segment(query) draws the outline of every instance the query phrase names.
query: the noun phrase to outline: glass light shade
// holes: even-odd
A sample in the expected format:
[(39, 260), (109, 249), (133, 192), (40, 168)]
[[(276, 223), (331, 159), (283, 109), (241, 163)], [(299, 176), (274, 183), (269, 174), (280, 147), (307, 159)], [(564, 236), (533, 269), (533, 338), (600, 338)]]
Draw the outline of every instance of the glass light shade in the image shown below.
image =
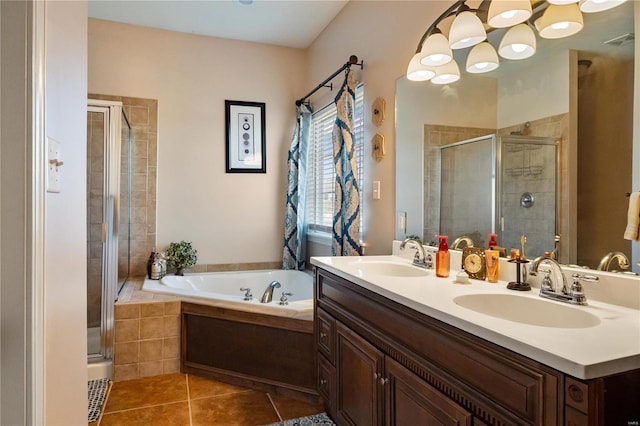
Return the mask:
[(489, 6), (487, 23), (492, 27), (497, 28), (502, 28), (514, 26), (525, 21), (531, 17), (532, 13), (532, 9), (530, 0), (493, 0)]
[(625, 2), (627, 0), (580, 0), (580, 4), (579, 7), (581, 11), (587, 13), (591, 13), (603, 11), (616, 7)]
[(520, 24), (509, 29), (503, 37), (500, 43), (498, 51), (499, 55), (507, 59), (516, 60), (525, 59), (533, 55), (536, 50), (536, 36), (532, 29), (526, 24)]
[(467, 58), (466, 67), (467, 72), (476, 74), (481, 73), (489, 72), (499, 67), (499, 58), (493, 46), (487, 42), (482, 42), (472, 48)]
[(422, 56), (421, 53), (416, 53), (412, 58), (408, 66), (407, 73), (406, 75), (408, 80), (415, 81), (426, 81), (431, 79), (435, 74), (433, 68), (426, 65), (421, 64), (420, 60)]
[(541, 17), (534, 23), (541, 37), (549, 39), (556, 39), (570, 36), (580, 31), (584, 25), (582, 14), (577, 4), (574, 3), (565, 5), (558, 5), (550, 4)]
[(460, 71), (458, 66), (455, 60), (452, 60), (448, 63), (435, 68), (435, 76), (431, 80), (432, 83), (441, 85), (446, 84), (452, 83), (460, 79)]
[(548, 3), (556, 5), (565, 5), (573, 3), (576, 3), (580, 0), (547, 0)]
[(422, 45), (420, 63), (429, 66), (438, 66), (443, 65), (451, 61), (453, 56), (448, 40), (442, 33), (434, 33), (429, 36)]
[(486, 32), (482, 23), (476, 14), (468, 11), (463, 11), (456, 16), (451, 26), (449, 34), (449, 44), (452, 49), (459, 49), (469, 47), (477, 44), (483, 41), (487, 38)]

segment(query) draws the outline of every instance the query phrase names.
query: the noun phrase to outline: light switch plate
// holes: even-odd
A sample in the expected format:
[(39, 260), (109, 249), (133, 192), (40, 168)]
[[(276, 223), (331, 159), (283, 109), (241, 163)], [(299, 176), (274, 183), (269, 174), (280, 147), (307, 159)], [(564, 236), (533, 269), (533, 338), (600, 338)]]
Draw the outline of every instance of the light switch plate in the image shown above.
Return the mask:
[(407, 213), (403, 211), (399, 211), (397, 215), (397, 224), (398, 232), (403, 233), (401, 234), (406, 234), (406, 225)]
[(374, 181), (373, 184), (373, 199), (378, 200), (381, 198), (380, 187), (380, 181)]
[(52, 138), (47, 137), (47, 173), (46, 186), (47, 192), (56, 193), (61, 193), (61, 168), (62, 164), (60, 143)]

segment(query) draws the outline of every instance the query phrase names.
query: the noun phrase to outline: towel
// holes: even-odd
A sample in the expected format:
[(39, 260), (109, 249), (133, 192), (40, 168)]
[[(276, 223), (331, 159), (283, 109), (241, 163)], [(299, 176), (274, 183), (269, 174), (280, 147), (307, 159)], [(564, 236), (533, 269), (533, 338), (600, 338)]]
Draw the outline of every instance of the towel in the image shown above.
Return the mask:
[(628, 219), (626, 228), (624, 234), (624, 239), (631, 240), (640, 240), (640, 192), (634, 192), (630, 194), (629, 200)]

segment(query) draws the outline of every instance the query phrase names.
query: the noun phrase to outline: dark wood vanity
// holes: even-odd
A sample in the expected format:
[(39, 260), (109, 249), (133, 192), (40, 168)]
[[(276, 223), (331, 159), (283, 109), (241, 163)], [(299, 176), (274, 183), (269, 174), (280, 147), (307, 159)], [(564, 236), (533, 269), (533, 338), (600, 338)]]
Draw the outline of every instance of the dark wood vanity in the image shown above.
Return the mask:
[(635, 425), (640, 421), (640, 370), (589, 380), (580, 380), (409, 308), (320, 268), (315, 267), (315, 344), (317, 352), (318, 388), (330, 416), (340, 425), (539, 425)]

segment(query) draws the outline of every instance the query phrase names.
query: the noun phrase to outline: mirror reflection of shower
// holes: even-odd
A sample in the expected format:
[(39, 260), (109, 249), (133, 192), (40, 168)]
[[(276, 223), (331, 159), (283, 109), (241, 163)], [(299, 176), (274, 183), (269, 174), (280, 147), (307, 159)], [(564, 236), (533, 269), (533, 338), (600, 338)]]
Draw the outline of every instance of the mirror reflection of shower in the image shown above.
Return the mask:
[[(476, 246), (485, 247), (488, 243), (488, 234), (494, 232), (498, 234), (498, 244), (506, 248), (520, 248), (521, 235), (526, 235), (528, 257), (532, 258), (554, 249), (557, 223), (558, 169), (558, 154), (557, 143), (554, 139), (513, 135), (509, 136), (488, 135), (441, 146), (437, 167), (439, 171), (439, 209), (429, 209), (437, 212), (439, 227), (435, 232), (448, 235), (452, 241), (461, 236), (470, 237)], [(433, 230), (425, 230), (425, 237), (430, 238)]]
[(131, 173), (131, 127), (120, 102), (115, 101), (89, 100), (87, 116), (87, 300), (87, 325), (88, 359), (90, 368), (104, 365), (97, 374), (100, 378), (109, 376), (112, 367), (113, 343), (113, 303), (119, 290), (129, 276), (130, 205)]

